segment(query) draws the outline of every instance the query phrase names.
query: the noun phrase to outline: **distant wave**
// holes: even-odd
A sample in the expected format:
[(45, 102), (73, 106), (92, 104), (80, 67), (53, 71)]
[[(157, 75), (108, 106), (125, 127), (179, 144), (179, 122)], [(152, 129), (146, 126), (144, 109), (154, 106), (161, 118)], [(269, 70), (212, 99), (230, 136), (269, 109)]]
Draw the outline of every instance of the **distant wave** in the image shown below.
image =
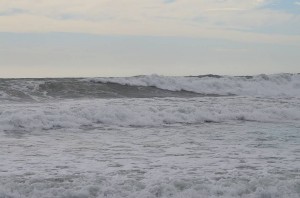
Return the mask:
[(204, 94), (233, 95), (253, 96), (272, 97), (300, 97), (300, 74), (280, 74), (268, 75), (262, 74), (255, 76), (227, 76), (209, 75), (186, 77), (172, 77), (156, 75), (142, 76), (130, 77), (96, 78), (88, 79), (92, 82), (111, 83), (117, 83), (122, 85), (139, 86), (151, 86), (166, 90), (175, 91), (180, 91), (184, 90)]
[(230, 76), (207, 75), (201, 76), (179, 77), (174, 77), (155, 75), (128, 77), (92, 78), (64, 78), (42, 79), (0, 79), (0, 101), (48, 101), (60, 99), (97, 98), (137, 98), (170, 97), (182, 97), (217, 96), (230, 96), (234, 95), (241, 96), (266, 97), (281, 97), (285, 98), (294, 97), (300, 97), (300, 74), (277, 74), (275, 75), (239, 76), (238, 77)]
[(263, 99), (243, 97), (229, 97), (225, 100), (220, 97), (204, 97), (202, 98), (175, 99), (170, 98), (162, 99), (117, 99), (105, 100), (101, 99), (93, 100), (71, 100), (58, 102), (36, 103), (22, 103), (0, 104), (0, 130), (22, 130), (26, 131), (39, 130), (44, 130), (60, 128), (69, 128), (74, 129), (82, 127), (99, 127), (107, 125), (118, 126), (160, 126), (176, 124), (197, 124), (211, 122), (246, 121), (271, 122), (300, 122), (300, 103), (299, 99)]
[(18, 101), (23, 102), (28, 101), (48, 101), (61, 99), (98, 98), (137, 98), (168, 97), (192, 97), (203, 96), (203, 94), (185, 91), (175, 91), (163, 90), (155, 87), (137, 86), (123, 85), (115, 83), (103, 83), (99, 82), (97, 83), (79, 78), (57, 78), (55, 79), (0, 79), (0, 101)]

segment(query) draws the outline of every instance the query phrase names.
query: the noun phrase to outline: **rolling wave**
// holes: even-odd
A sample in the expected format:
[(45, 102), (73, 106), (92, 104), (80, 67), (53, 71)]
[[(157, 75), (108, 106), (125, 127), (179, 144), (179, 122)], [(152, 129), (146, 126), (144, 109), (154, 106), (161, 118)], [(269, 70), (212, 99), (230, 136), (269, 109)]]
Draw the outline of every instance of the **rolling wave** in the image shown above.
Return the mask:
[(95, 98), (140, 98), (163, 97), (195, 97), (201, 96), (205, 95), (188, 91), (177, 91), (165, 90), (153, 87), (122, 85), (117, 83), (96, 83), (84, 80), (80, 78), (63, 78), (61, 79), (4, 79), (0, 80), (0, 101), (22, 101), (20, 102), (29, 101), (45, 101), (61, 99)]
[(274, 75), (240, 76), (237, 77), (212, 75), (181, 77), (174, 77), (154, 75), (129, 77), (93, 78), (65, 78), (43, 79), (0, 79), (0, 101), (40, 101), (58, 99), (97, 98), (137, 98), (168, 97), (182, 97), (219, 96), (230, 96), (234, 95), (241, 96), (268, 97), (282, 97), (286, 98), (293, 97), (300, 97), (300, 74), (278, 74)]
[(152, 86), (161, 89), (173, 91), (188, 91), (196, 93), (206, 94), (229, 95), (251, 96), (268, 97), (300, 97), (300, 74), (281, 74), (269, 75), (261, 74), (263, 75), (251, 76), (229, 76), (207, 75), (201, 76), (179, 77), (170, 77), (157, 75), (116, 78), (93, 78), (88, 80), (92, 82), (111, 83), (117, 83), (122, 85), (139, 86)]
[(0, 130), (7, 131), (22, 130), (27, 131), (57, 129), (67, 129), (90, 128), (106, 126), (132, 126), (143, 127), (163, 126), (177, 124), (197, 124), (211, 122), (216, 123), (220, 122), (241, 121), (272, 122), (300, 122), (300, 103), (298, 99), (263, 99), (243, 97), (229, 97), (225, 100), (220, 97), (203, 97), (201, 98), (192, 98), (180, 99), (176, 98), (154, 99), (117, 99), (105, 100), (101, 99), (93, 100), (77, 100), (41, 103), (18, 103), (4, 104), (0, 105)]

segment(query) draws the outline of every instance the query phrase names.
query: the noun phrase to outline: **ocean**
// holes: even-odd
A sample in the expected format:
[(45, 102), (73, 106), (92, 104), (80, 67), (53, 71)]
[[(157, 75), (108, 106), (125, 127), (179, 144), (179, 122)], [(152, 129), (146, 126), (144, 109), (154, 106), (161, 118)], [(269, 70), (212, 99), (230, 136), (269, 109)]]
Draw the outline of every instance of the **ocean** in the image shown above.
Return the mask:
[(0, 79), (0, 198), (117, 198), (121, 197), (134, 198), (214, 198), (218, 197), (243, 198), (300, 198), (300, 74), (275, 74), (273, 75), (239, 76), (223, 76), (213, 75), (174, 77), (155, 75), (127, 77), (95, 78), (51, 78), (29, 79)]

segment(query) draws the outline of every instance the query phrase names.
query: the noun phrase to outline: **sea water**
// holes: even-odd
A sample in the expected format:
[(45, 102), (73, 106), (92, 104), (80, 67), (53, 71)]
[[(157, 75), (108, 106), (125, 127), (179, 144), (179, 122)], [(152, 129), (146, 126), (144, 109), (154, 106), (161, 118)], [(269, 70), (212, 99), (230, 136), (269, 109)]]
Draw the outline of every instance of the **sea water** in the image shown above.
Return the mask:
[(2, 79), (0, 85), (1, 91), (0, 118), (0, 198), (51, 197), (75, 198), (94, 197), (193, 197), (296, 198), (300, 197), (300, 88), (297, 74), (270, 76), (236, 77), (211, 76), (203, 77), (179, 77), (143, 76), (127, 78), (69, 79)]

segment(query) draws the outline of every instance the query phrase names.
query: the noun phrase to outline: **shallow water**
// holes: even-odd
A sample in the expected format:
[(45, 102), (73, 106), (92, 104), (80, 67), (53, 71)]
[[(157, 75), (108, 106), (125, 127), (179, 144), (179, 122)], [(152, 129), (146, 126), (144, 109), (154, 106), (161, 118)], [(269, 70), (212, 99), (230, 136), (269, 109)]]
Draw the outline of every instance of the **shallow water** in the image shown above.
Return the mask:
[(178, 125), (154, 127), (128, 127), (106, 126), (94, 129), (84, 128), (75, 130), (62, 129), (21, 133), (17, 131), (1, 133), (0, 142), (0, 197), (268, 197), (300, 197), (300, 124), (294, 123), (268, 123), (237, 121), (223, 123), (210, 123), (187, 125)]

